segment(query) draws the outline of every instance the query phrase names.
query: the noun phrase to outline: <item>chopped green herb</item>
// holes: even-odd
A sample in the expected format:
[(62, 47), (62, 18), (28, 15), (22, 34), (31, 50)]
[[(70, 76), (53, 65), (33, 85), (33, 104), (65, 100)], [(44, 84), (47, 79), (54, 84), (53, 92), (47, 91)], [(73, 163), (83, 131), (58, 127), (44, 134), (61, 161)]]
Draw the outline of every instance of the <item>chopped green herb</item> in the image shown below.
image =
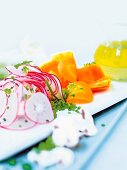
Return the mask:
[(7, 94), (11, 94), (12, 92), (12, 90), (8, 88), (4, 89), (4, 92)]
[(24, 61), (20, 63), (14, 65), (14, 66), (17, 70), (19, 66), (26, 65), (31, 65), (29, 64), (33, 61)]
[(29, 70), (30, 69), (26, 66), (23, 66), (22, 71), (27, 74)]
[[(54, 98), (54, 99), (51, 100), (51, 104), (54, 112), (54, 116), (55, 118), (57, 117), (56, 112), (62, 110), (68, 109), (70, 111), (74, 111), (78, 113), (79, 113), (80, 107), (77, 107), (75, 104), (69, 103), (66, 102), (66, 98), (68, 97), (69, 93), (70, 92), (66, 89), (63, 90), (63, 98), (59, 99), (60, 98), (56, 98), (58, 97), (54, 95), (56, 94), (54, 94), (52, 89), (48, 81), (47, 80), (45, 81), (48, 88), (50, 92)], [(75, 83), (71, 83), (74, 85), (71, 85), (75, 87)], [(74, 93), (73, 96), (74, 98)]]
[(15, 77), (13, 76), (11, 76), (11, 78), (13, 81)]
[(56, 97), (58, 96), (55, 96), (55, 95), (48, 81), (49, 80), (45, 80), (46, 85), (49, 90), (51, 94), (55, 99), (60, 100)]
[(63, 97), (65, 101), (69, 95), (69, 91), (68, 90), (64, 88), (63, 90), (62, 88)]
[(28, 92), (29, 90), (29, 86), (27, 86), (25, 87)]
[(15, 158), (12, 158), (8, 160), (8, 164), (11, 166), (15, 166), (17, 163), (17, 162)]
[(25, 170), (32, 170), (32, 166), (28, 163), (23, 163), (22, 165), (22, 169)]
[(23, 96), (23, 100), (27, 100), (29, 97), (30, 96), (26, 94)]
[(70, 96), (75, 97), (75, 94), (71, 94)]
[(33, 93), (34, 91), (34, 89), (32, 88), (30, 88), (30, 92)]
[(70, 83), (68, 86), (69, 89), (76, 87), (76, 84), (74, 83)]
[(103, 123), (103, 124), (100, 125), (103, 127), (107, 126)]
[(70, 111), (74, 111), (78, 113), (79, 113), (79, 111), (81, 107), (79, 105), (79, 107), (74, 104), (65, 102), (64, 100), (60, 99), (58, 100), (52, 100), (51, 103), (52, 107), (54, 111), (54, 117), (56, 118), (57, 117), (56, 112), (62, 110), (68, 109)]
[(84, 90), (85, 89), (81, 87), (80, 90)]
[(50, 136), (45, 140), (47, 141), (40, 142), (40, 144), (35, 148), (32, 149), (36, 151), (35, 152), (39, 153), (44, 150), (50, 150), (56, 147), (56, 146), (53, 141), (51, 136)]

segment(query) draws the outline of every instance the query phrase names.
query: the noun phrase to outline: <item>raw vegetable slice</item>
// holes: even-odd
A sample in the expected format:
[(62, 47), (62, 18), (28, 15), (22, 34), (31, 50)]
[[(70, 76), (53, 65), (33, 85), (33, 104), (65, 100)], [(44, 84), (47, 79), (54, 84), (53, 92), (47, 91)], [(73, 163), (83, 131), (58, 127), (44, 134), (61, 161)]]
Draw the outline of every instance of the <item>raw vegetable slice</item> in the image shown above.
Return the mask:
[(27, 73), (25, 74), (22, 69), (22, 67), (18, 67), (18, 69), (13, 66), (7, 66), (6, 68), (10, 74), (14, 75), (15, 76), (26, 76)]
[(17, 115), (18, 109), (18, 102), (17, 95), (16, 93), (12, 93), (8, 95), (8, 101), (5, 112), (4, 113), (0, 118), (0, 126), (3, 127), (9, 126), (11, 124), (15, 121)]
[(93, 94), (89, 86), (89, 85), (84, 82), (80, 81), (76, 81), (78, 82), (71, 83), (68, 85), (69, 95), (70, 96), (68, 96), (66, 101), (69, 103), (73, 103), (77, 104), (88, 103), (93, 101)]
[(11, 130), (26, 130), (31, 128), (35, 126), (37, 124), (31, 121), (25, 116), (17, 116), (15, 120), (10, 126), (4, 128)]
[(7, 96), (3, 90), (0, 90), (0, 101), (1, 105), (0, 110), (0, 117), (3, 115), (6, 109), (8, 100)]
[[(45, 84), (45, 86), (46, 90), (49, 91), (49, 90), (46, 86), (48, 86), (44, 83), (46, 83), (47, 80), (48, 82), (48, 83), (51, 87), (54, 94), (57, 95), (58, 93), (62, 95), (61, 85), (57, 77), (54, 75), (48, 73), (42, 72), (43, 73), (28, 72), (28, 76), (35, 80), (39, 81), (41, 83)], [(49, 98), (51, 95), (50, 93)]]
[(15, 66), (7, 66), (6, 68), (11, 75), (16, 76), (22, 76), (20, 77), (25, 76), (26, 76), (28, 72), (28, 71), (32, 71), (36, 72), (41, 73), (41, 71), (39, 67), (30, 65), (25, 65), (25, 64), (21, 66), (20, 65), (17, 69)]
[(94, 83), (92, 82), (96, 81), (101, 78), (105, 77), (105, 76), (102, 70), (99, 65), (98, 65), (94, 63), (91, 63), (84, 65), (84, 67), (80, 68), (78, 68), (78, 73), (77, 78), (79, 81), (83, 81), (89, 84)]
[(111, 81), (111, 79), (110, 78), (105, 76), (105, 77), (98, 80), (91, 84), (90, 83), (90, 87), (93, 92), (98, 91), (105, 90), (109, 88)]
[(38, 92), (39, 93), (32, 94), (30, 98), (26, 101), (25, 107), (25, 111), (26, 115), (28, 118), (30, 120), (36, 123), (40, 123), (41, 124), (49, 122), (53, 120), (54, 118), (53, 111), (50, 103), (48, 98), (47, 97), (47, 96), (42, 93)]

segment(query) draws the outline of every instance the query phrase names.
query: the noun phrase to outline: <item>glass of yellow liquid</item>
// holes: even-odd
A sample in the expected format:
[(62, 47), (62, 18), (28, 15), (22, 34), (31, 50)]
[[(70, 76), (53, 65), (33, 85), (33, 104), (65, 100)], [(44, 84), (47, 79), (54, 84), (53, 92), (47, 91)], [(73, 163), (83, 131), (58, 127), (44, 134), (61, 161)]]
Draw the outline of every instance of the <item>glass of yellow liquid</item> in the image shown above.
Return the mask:
[[(127, 25), (123, 25), (118, 24), (120, 25), (115, 25), (108, 27), (107, 28), (107, 33), (105, 30), (104, 34), (106, 32), (104, 41), (105, 40), (106, 40), (105, 43), (100, 44), (96, 49), (94, 55), (94, 59), (96, 63), (100, 65), (104, 72), (107, 76), (111, 77), (111, 79), (121, 81), (127, 81), (127, 34)], [(110, 28), (112, 29), (109, 29)]]

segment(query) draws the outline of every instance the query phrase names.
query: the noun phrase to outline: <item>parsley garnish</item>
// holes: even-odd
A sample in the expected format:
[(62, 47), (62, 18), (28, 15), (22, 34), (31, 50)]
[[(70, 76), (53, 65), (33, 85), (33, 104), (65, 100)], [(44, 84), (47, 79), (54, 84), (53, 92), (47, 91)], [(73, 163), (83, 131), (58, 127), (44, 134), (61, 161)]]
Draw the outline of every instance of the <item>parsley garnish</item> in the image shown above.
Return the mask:
[(11, 76), (11, 78), (13, 81), (15, 77), (13, 76)]
[(103, 123), (100, 125), (103, 127), (107, 126)]
[(53, 141), (51, 136), (49, 136), (45, 141), (41, 142), (40, 142), (38, 146), (32, 149), (34, 150), (38, 153), (44, 150), (50, 150), (56, 147), (56, 146)]
[(7, 94), (11, 94), (12, 93), (12, 89), (7, 88), (3, 90), (5, 91), (4, 92)]
[(76, 106), (76, 105), (71, 103), (67, 103), (67, 102), (61, 99), (57, 100), (52, 100), (51, 103), (54, 113), (54, 117), (56, 118), (57, 117), (56, 112), (57, 114), (57, 111), (68, 109), (70, 111), (74, 111), (78, 113), (80, 112), (78, 111), (82, 108), (80, 106)]
[(22, 71), (27, 74), (29, 70), (30, 69), (26, 66), (23, 66)]
[[(56, 112), (57, 114), (57, 111), (68, 109), (70, 111), (74, 111), (78, 113), (79, 113), (79, 111), (81, 107), (77, 107), (76, 105), (71, 103), (67, 103), (66, 100), (69, 94), (69, 91), (66, 89), (63, 90), (63, 98), (59, 99), (60, 98), (56, 98), (58, 97), (54, 95), (56, 94), (54, 94), (52, 89), (48, 81), (47, 80), (45, 81), (48, 88), (50, 92), (54, 98), (54, 99), (51, 100), (51, 104), (54, 112), (54, 116), (55, 118), (57, 117)], [(72, 86), (75, 86), (74, 82)]]
[(11, 166), (15, 166), (17, 163), (17, 162), (15, 158), (12, 158), (8, 160), (8, 164)]
[(22, 169), (25, 170), (32, 170), (32, 166), (28, 163), (23, 163), (22, 165)]

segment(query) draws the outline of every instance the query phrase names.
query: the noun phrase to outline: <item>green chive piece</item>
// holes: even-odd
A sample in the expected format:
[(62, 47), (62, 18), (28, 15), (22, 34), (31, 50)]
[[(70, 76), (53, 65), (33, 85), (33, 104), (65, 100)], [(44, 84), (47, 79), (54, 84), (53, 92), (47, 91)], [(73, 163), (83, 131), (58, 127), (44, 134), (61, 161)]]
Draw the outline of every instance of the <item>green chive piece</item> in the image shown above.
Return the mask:
[(17, 70), (19, 66), (26, 65), (31, 65), (29, 64), (33, 61), (24, 61), (20, 63), (14, 65), (14, 66)]
[(26, 66), (23, 66), (22, 71), (27, 74), (29, 70), (30, 69)]
[(32, 166), (28, 163), (23, 163), (22, 165), (22, 169), (25, 170), (32, 170)]
[(8, 164), (11, 166), (15, 166), (17, 163), (16, 159), (14, 158), (8, 160)]
[(12, 90), (7, 88), (3, 90), (5, 91), (4, 92), (7, 94), (11, 94), (12, 92)]

